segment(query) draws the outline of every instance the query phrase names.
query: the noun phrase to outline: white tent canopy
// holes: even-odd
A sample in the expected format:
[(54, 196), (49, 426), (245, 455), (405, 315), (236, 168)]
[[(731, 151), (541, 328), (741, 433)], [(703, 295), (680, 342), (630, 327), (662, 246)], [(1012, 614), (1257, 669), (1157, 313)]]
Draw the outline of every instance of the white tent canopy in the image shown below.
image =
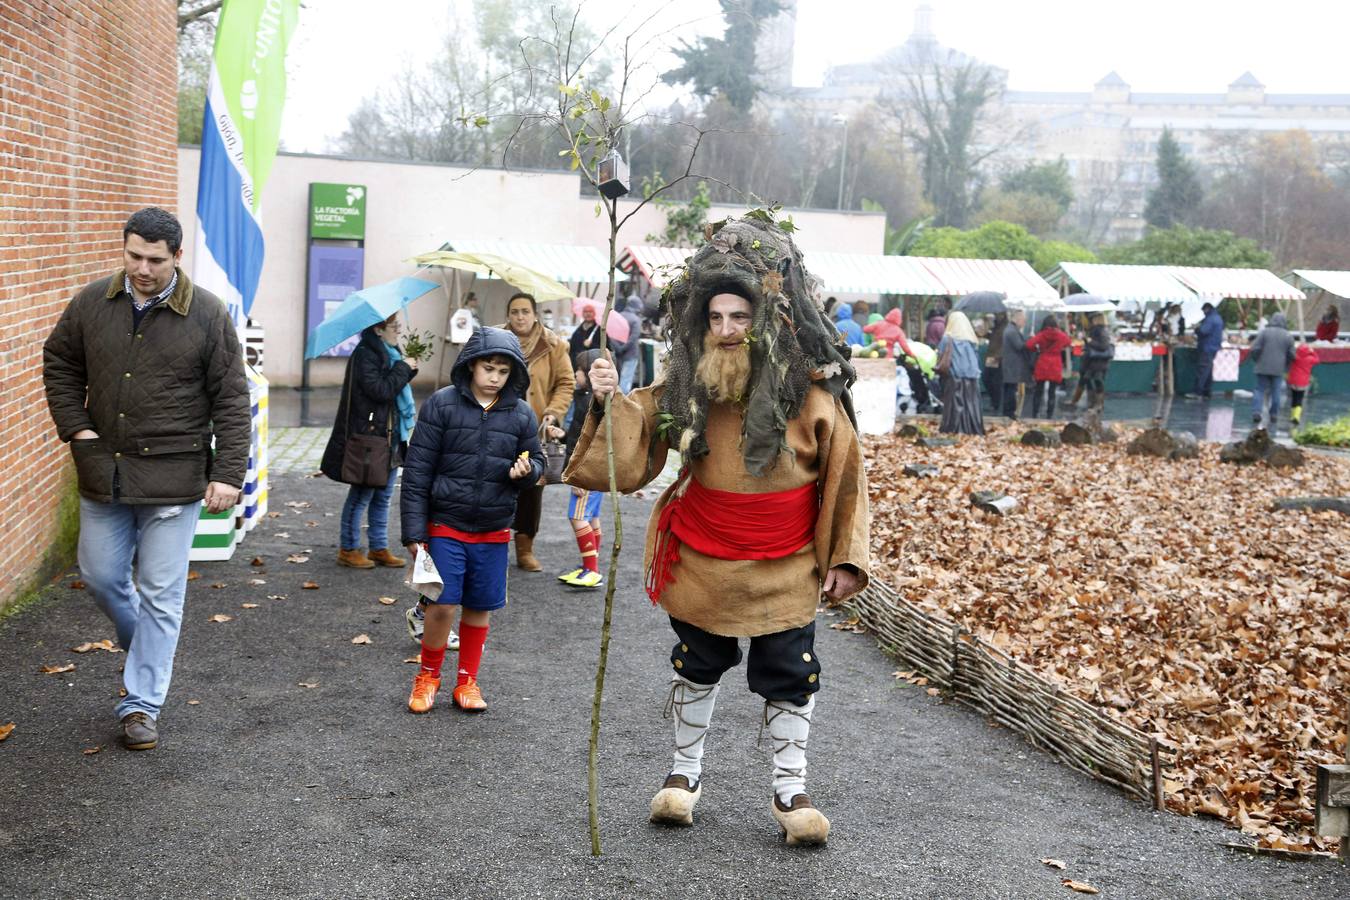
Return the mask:
[(1195, 293), (1177, 280), (1164, 266), (1119, 265), (1073, 262), (1063, 262), (1049, 276), (1051, 282), (1062, 281), (1061, 273), (1078, 285), (1083, 291), (1123, 305), (1128, 309), (1151, 305), (1181, 304), (1195, 299)]
[[(808, 270), (821, 281), (824, 290), (837, 293), (959, 297), (977, 291), (995, 291), (1005, 294), (1009, 305), (1029, 309), (1059, 309), (1063, 305), (1054, 289), (1036, 274), (1029, 264), (1021, 260), (976, 260), (826, 252), (815, 252), (804, 255)], [(679, 274), (688, 258), (696, 251), (692, 248), (633, 245), (625, 248), (618, 263), (622, 270), (639, 273), (659, 289)]]
[(1291, 271), (1290, 276), (1294, 278), (1294, 286), (1299, 287), (1318, 289), (1343, 299), (1350, 299), (1350, 271), (1330, 270), (1316, 270), (1300, 269)]
[[(443, 249), (472, 254), (490, 254), (507, 259), (566, 284), (607, 284), (609, 279), (608, 255), (599, 248), (590, 246), (483, 240), (452, 240)], [(627, 281), (627, 276), (621, 272), (615, 274), (618, 281)], [(491, 278), (496, 276), (488, 275), (482, 277)]]

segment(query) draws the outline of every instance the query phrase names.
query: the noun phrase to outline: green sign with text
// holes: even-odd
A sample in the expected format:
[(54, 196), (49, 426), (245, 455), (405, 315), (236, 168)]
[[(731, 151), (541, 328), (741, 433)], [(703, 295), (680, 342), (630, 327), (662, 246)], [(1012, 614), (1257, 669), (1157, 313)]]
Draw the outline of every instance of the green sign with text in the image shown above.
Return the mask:
[(320, 183), (310, 183), (310, 217), (309, 233), (311, 238), (357, 240), (365, 240), (366, 190), (364, 185)]

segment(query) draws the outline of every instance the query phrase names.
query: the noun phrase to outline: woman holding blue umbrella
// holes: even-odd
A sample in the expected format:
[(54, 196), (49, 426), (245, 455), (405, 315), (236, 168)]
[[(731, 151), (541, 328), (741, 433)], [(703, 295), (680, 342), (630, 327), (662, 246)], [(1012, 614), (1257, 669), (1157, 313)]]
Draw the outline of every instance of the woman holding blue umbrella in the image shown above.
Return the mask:
[[(410, 383), (418, 370), (403, 359), (397, 346), (402, 328), (397, 313), (360, 331), (360, 341), (349, 358), (334, 427), (322, 458), (321, 471), (330, 478), (351, 485), (342, 511), (338, 565), (369, 570), (377, 565), (402, 568), (406, 561), (390, 552), (388, 537), (388, 511), (398, 472), (416, 416)], [(388, 471), (381, 486), (353, 483), (350, 465), (344, 474), (344, 459), (349, 439), (357, 434), (384, 440), (388, 446)], [(368, 517), (368, 555), (362, 548), (361, 533), (362, 519)]]

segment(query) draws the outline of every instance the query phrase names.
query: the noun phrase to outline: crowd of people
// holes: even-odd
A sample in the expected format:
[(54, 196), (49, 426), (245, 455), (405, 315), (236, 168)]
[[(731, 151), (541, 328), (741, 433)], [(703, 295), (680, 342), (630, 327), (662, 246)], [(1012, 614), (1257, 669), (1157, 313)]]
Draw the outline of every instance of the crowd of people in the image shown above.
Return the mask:
[[(984, 412), (1011, 418), (1055, 418), (1066, 382), (1077, 381), (1066, 406), (1071, 410), (1105, 408), (1107, 373), (1116, 354), (1116, 339), (1105, 312), (1074, 313), (1072, 309), (1043, 316), (1033, 333), (1028, 330), (1028, 312), (1015, 308), (971, 320), (965, 313), (936, 305), (925, 314), (921, 339), (906, 334), (901, 308), (878, 314), (866, 303), (845, 304), (831, 297), (826, 306), (841, 338), (863, 356), (876, 355), (877, 347), (896, 361), (898, 372), (897, 411), (904, 413), (941, 413), (941, 432), (982, 434)], [(1292, 425), (1299, 426), (1313, 368), (1320, 360), (1312, 343), (1339, 340), (1340, 312), (1333, 303), (1318, 321), (1314, 334), (1297, 341), (1290, 335), (1285, 315), (1278, 312), (1263, 322), (1247, 350), (1255, 377), (1252, 423), (1270, 426), (1277, 418), (1286, 385), (1289, 391)], [(1212, 303), (1203, 303), (1201, 318), (1188, 328), (1177, 305), (1162, 306), (1143, 325), (1147, 334), (1170, 343), (1193, 342), (1196, 354), (1193, 396), (1207, 401), (1212, 396), (1214, 362), (1228, 335), (1224, 319)], [(1076, 380), (1070, 360), (1078, 356)]]

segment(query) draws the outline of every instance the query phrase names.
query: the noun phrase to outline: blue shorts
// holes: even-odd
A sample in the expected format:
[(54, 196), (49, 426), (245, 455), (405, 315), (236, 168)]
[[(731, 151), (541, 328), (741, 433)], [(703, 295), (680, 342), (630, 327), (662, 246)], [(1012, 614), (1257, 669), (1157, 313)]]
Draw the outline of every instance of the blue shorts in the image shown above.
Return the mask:
[(574, 492), (569, 499), (568, 518), (575, 521), (592, 519), (599, 517), (604, 494), (597, 491), (586, 491), (579, 496)]
[(435, 602), (439, 604), (460, 605), (467, 609), (482, 611), (498, 610), (507, 604), (507, 583), (508, 545), (504, 543), (465, 543), (452, 538), (431, 537), (428, 542), (428, 549), (445, 586)]

